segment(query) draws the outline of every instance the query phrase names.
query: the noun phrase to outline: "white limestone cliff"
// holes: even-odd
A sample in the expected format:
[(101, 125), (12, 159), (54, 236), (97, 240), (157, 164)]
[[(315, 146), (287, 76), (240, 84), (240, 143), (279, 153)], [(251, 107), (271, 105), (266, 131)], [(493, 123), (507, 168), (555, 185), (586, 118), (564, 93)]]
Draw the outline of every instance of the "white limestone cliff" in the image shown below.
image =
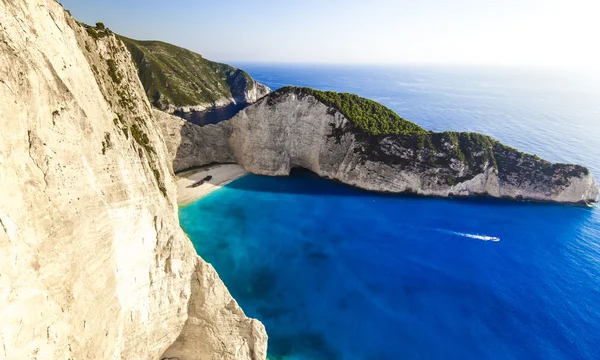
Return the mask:
[(271, 89), (265, 85), (262, 84), (252, 79), (252, 84), (251, 88), (244, 91), (244, 96), (242, 102), (249, 103), (249, 104), (254, 103), (263, 97), (271, 93)]
[(0, 140), (0, 359), (159, 359), (164, 356), (186, 359), (266, 359), (267, 338), (262, 324), (245, 316), (212, 267), (196, 255), (192, 245), (179, 226), (174, 181), (166, 148), (129, 53), (109, 31), (96, 40), (53, 0), (0, 0)]
[(416, 146), (410, 137), (399, 135), (371, 136), (358, 129), (340, 112), (327, 106), (312, 96), (284, 90), (272, 94), (243, 110), (230, 120), (201, 127), (182, 121), (159, 117), (176, 171), (215, 162), (237, 162), (252, 173), (276, 176), (288, 175), (293, 167), (306, 168), (321, 176), (369, 190), (397, 193), (407, 192), (430, 196), (488, 196), (500, 198), (523, 199), (564, 203), (589, 203), (597, 201), (599, 189), (590, 171), (578, 165), (553, 164), (496, 143), (485, 151), (493, 152), (495, 160), (486, 159), (484, 151), (474, 153), (472, 162), (455, 156), (455, 145), (441, 134), (436, 135), (442, 148), (434, 150)]

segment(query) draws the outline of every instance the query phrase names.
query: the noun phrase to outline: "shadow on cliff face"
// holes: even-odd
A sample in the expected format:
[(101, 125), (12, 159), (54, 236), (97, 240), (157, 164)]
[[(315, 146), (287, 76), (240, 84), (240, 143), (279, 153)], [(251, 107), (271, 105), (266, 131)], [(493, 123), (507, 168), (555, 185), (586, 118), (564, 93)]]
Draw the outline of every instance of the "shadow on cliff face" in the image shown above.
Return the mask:
[(282, 177), (277, 177), (257, 175), (252, 174), (230, 183), (224, 186), (228, 188), (242, 191), (259, 192), (296, 194), (317, 195), (350, 196), (369, 196), (380, 195), (385, 196), (385, 194), (378, 194), (357, 188), (332, 180), (325, 179), (308, 170), (300, 168), (293, 168), (289, 176), (285, 177), (285, 181), (282, 181)]
[(217, 108), (199, 112), (189, 112), (185, 113), (177, 112), (174, 114), (192, 123), (197, 125), (202, 126), (210, 124), (216, 124), (222, 121), (229, 120), (234, 116), (240, 111), (247, 107), (250, 104), (244, 103), (240, 103), (236, 104), (231, 104), (224, 107)]
[(426, 197), (421, 195), (409, 193), (384, 193), (365, 190), (333, 180), (325, 179), (310, 171), (302, 168), (293, 168), (289, 176), (287, 176), (283, 182), (281, 177), (275, 177), (256, 175), (249, 175), (226, 185), (224, 187), (241, 191), (275, 193), (305, 195), (322, 195), (359, 197), (363, 196), (378, 197), (397, 197), (409, 200), (424, 201), (422, 200), (450, 201), (459, 203), (464, 202), (472, 204), (478, 204), (486, 206), (512, 206), (519, 204), (526, 206), (565, 206), (548, 203), (523, 201), (519, 202), (508, 199), (501, 199), (483, 196), (447, 198), (441, 197)]

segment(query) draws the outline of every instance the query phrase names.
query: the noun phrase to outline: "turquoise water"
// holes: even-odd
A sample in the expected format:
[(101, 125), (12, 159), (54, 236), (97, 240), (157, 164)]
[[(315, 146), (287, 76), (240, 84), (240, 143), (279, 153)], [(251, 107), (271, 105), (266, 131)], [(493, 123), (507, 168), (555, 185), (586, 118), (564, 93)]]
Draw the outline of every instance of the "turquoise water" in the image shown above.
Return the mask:
[[(269, 334), (269, 354), (291, 359), (600, 359), (600, 211), (591, 208), (488, 200), (450, 200), (374, 194), (321, 179), (301, 169), (285, 179), (249, 175), (180, 210), (181, 223), (200, 255), (213, 264), (246, 313), (263, 321)], [(255, 78), (274, 88), (282, 83), (353, 92), (379, 100), (420, 125), (435, 130), (450, 129), (475, 130), (488, 133), (512, 145), (555, 161), (578, 162), (588, 165), (598, 177), (600, 168), (598, 92), (589, 76), (579, 78), (529, 71), (402, 68), (386, 69), (310, 67), (286, 67), (270, 65), (244, 65)]]

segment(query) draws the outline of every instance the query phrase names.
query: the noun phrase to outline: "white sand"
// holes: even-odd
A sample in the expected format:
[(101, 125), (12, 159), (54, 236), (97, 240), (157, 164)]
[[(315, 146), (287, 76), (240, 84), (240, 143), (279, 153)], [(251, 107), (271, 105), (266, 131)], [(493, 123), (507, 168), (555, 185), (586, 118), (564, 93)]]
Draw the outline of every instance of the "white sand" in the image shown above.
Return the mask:
[[(246, 175), (247, 171), (242, 167), (236, 164), (221, 164), (217, 165), (212, 165), (178, 174), (177, 186), (178, 190), (178, 204), (183, 205), (188, 204), (218, 189), (234, 180)], [(190, 186), (208, 175), (212, 175), (212, 179), (197, 187)]]

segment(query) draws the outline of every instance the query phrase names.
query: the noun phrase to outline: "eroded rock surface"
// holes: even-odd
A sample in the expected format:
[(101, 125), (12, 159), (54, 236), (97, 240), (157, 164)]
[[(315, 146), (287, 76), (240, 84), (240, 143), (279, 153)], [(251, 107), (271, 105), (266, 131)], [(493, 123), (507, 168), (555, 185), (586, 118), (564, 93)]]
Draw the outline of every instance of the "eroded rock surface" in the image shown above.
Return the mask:
[(198, 257), (178, 223), (176, 196), (169, 156), (129, 52), (108, 30), (93, 37), (53, 0), (0, 0), (0, 127), (0, 263), (0, 359), (159, 359), (165, 353), (180, 359), (266, 359), (266, 335), (261, 323), (246, 317), (211, 267)]

